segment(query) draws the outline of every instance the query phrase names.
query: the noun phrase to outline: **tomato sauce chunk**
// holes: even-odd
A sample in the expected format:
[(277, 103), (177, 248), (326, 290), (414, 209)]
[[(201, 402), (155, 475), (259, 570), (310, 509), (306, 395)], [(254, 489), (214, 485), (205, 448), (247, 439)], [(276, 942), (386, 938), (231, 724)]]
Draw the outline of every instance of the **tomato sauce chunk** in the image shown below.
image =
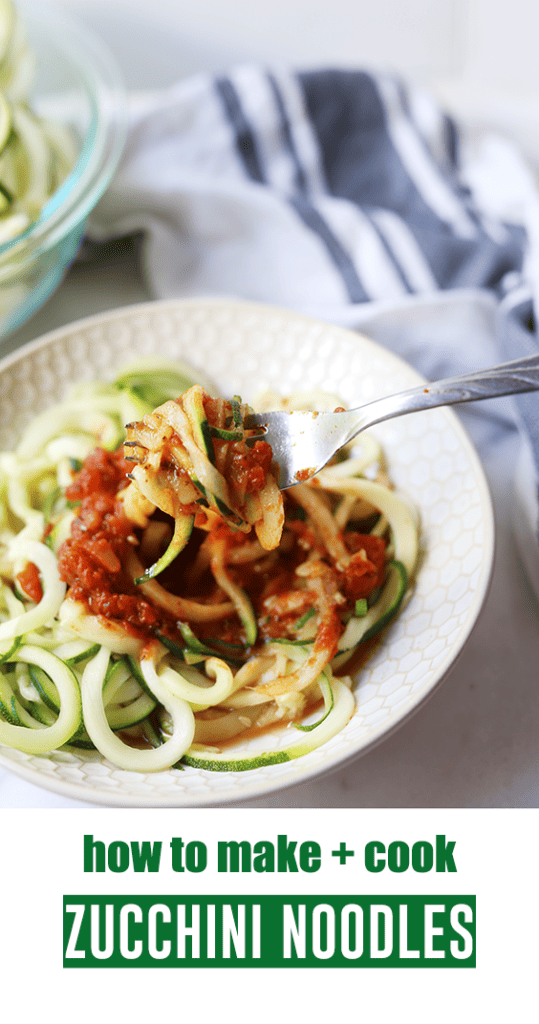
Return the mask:
[(72, 524), (71, 535), (61, 546), (58, 553), (58, 566), (61, 579), (69, 585), (71, 598), (82, 602), (90, 613), (119, 621), (127, 631), (146, 636), (158, 619), (154, 609), (140, 594), (123, 567), (132, 546), (134, 525), (124, 514), (116, 493), (126, 486), (130, 464), (124, 459), (122, 451), (109, 452), (97, 447), (88, 456), (73, 482), (65, 491), (68, 501), (80, 502), (77, 517)]
[(16, 577), (21, 588), (28, 597), (36, 604), (40, 602), (43, 596), (43, 592), (40, 578), (38, 570), (34, 563), (28, 562), (23, 570)]
[(385, 552), (386, 542), (383, 538), (351, 531), (343, 535), (349, 550), (353, 551), (353, 556), (349, 564), (344, 571), (340, 582), (343, 593), (351, 601), (368, 597), (373, 590), (383, 584), (385, 572)]

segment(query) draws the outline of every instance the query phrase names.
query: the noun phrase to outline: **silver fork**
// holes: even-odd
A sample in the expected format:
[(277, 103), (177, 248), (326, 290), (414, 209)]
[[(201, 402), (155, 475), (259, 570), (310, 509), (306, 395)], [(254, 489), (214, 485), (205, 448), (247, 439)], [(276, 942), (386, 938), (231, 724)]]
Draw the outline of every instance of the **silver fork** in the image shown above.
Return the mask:
[(336, 452), (362, 431), (382, 421), (416, 411), (539, 389), (539, 354), (502, 364), (496, 367), (415, 387), (396, 395), (387, 396), (349, 411), (335, 412), (274, 411), (250, 415), (244, 420), (247, 428), (263, 428), (263, 437), (272, 447), (274, 459), (280, 468), (279, 487), (284, 489), (309, 479), (326, 465)]

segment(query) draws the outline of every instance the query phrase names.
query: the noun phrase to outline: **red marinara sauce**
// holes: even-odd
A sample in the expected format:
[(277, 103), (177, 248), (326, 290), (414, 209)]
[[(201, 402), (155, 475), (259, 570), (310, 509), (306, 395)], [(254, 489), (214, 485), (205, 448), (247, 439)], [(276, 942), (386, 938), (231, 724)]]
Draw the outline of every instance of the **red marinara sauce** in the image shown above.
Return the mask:
[(124, 459), (122, 447), (113, 453), (97, 447), (88, 456), (73, 482), (66, 490), (67, 501), (80, 503), (77, 517), (72, 525), (71, 536), (61, 546), (58, 553), (58, 566), (61, 579), (69, 585), (71, 598), (82, 602), (90, 613), (115, 620), (128, 632), (141, 636), (149, 636), (158, 618), (155, 610), (140, 594), (123, 567), (134, 539), (134, 525), (124, 514), (116, 493), (126, 486), (130, 464)]
[(39, 572), (34, 563), (28, 562), (23, 570), (17, 576), (17, 580), (25, 594), (36, 604), (40, 602), (43, 596), (43, 592)]
[[(221, 448), (225, 445), (227, 450), (226, 465), (223, 469), (227, 481), (232, 488), (241, 495), (249, 494), (263, 489), (273, 459), (271, 446), (262, 440), (255, 440), (248, 444), (243, 440), (235, 442), (224, 441), (215, 436), (212, 443), (217, 457)], [(204, 408), (209, 424), (217, 427), (223, 400), (217, 400), (209, 396), (204, 396)]]
[(382, 585), (384, 580), (386, 559), (385, 553), (386, 543), (385, 539), (375, 536), (354, 531), (344, 532), (344, 540), (349, 551), (353, 552), (353, 556), (349, 564), (344, 571), (341, 586), (343, 592), (350, 601), (368, 597), (374, 589)]
[(244, 450), (241, 450), (239, 445), (232, 445), (232, 450), (227, 478), (236, 490), (247, 494), (262, 490), (265, 484), (266, 476), (270, 469), (272, 461), (272, 449), (266, 442), (258, 440), (251, 446), (244, 446)]

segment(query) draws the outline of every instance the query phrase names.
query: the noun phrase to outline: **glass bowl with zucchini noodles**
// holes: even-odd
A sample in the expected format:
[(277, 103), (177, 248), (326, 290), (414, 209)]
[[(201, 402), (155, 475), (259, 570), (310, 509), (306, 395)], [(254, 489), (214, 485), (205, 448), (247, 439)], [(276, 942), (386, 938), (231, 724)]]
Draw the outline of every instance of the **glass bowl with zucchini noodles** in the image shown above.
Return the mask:
[[(468, 636), (484, 599), (492, 562), (492, 523), (488, 492), (476, 454), (451, 410), (434, 410), (378, 425), (313, 481), (280, 495), (273, 482), (271, 453), (242, 427), (247, 406), (309, 403), (319, 408), (349, 407), (420, 382), (414, 370), (366, 338), (295, 313), (233, 300), (174, 299), (121, 309), (64, 327), (4, 359), (0, 365), (0, 685), (0, 764), (29, 781), (74, 798), (119, 806), (203, 806), (259, 797), (316, 777), (366, 752), (419, 707), (445, 675)], [(308, 802), (317, 805), (317, 781)]]
[[(3, 527), (0, 537), (0, 742), (30, 754), (47, 754), (59, 748), (97, 751), (120, 769), (154, 773), (182, 765), (214, 771), (246, 771), (297, 758), (320, 746), (346, 725), (356, 710), (347, 665), (398, 613), (416, 564), (418, 544), (417, 515), (391, 486), (381, 445), (367, 434), (313, 479), (281, 493), (274, 479), (270, 446), (243, 424), (250, 407), (237, 396), (229, 400), (207, 392), (188, 368), (156, 358), (125, 368), (112, 383), (80, 384), (65, 401), (33, 420), (14, 452), (1, 454)], [(293, 734), (287, 747), (251, 755), (229, 747), (247, 734), (290, 723)], [(285, 407), (326, 408), (338, 402), (325, 394), (298, 393), (280, 401)], [(275, 407), (280, 397), (269, 393), (257, 402)]]
[(0, 336), (17, 329), (51, 295), (77, 252), (88, 214), (101, 196), (117, 166), (123, 139), (123, 98), (118, 73), (107, 51), (83, 28), (50, 5), (0, 0)]

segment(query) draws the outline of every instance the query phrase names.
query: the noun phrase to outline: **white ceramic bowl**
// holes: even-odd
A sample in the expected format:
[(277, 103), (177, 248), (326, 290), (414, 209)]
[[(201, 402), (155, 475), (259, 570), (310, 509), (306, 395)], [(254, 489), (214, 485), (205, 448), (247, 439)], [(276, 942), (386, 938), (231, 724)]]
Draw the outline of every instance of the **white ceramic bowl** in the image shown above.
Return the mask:
[[(403, 722), (440, 683), (469, 638), (487, 592), (493, 559), (493, 517), (488, 489), (478, 457), (454, 414), (445, 408), (418, 413), (379, 425), (374, 431), (385, 446), (392, 480), (418, 507), (421, 525), (421, 557), (412, 597), (356, 679), (357, 712), (345, 729), (327, 744), (300, 759), (248, 772), (216, 773), (192, 769), (148, 775), (124, 772), (103, 761), (61, 754), (37, 758), (3, 747), (0, 763), (27, 780), (70, 797), (117, 806), (200, 806), (252, 798), (273, 792), (333, 768), (367, 750)], [(118, 368), (139, 353), (182, 357), (211, 375), (224, 395), (240, 393), (247, 402), (264, 386), (286, 393), (292, 389), (320, 387), (335, 393), (350, 407), (420, 383), (422, 378), (404, 362), (360, 335), (287, 311), (236, 301), (171, 300), (130, 307), (84, 320), (45, 336), (0, 363), (0, 449), (11, 448), (32, 415), (63, 397), (71, 384), (80, 380), (112, 378)], [(284, 745), (290, 741), (290, 729), (263, 736), (264, 747)], [(252, 741), (244, 747), (254, 749), (261, 741)]]

